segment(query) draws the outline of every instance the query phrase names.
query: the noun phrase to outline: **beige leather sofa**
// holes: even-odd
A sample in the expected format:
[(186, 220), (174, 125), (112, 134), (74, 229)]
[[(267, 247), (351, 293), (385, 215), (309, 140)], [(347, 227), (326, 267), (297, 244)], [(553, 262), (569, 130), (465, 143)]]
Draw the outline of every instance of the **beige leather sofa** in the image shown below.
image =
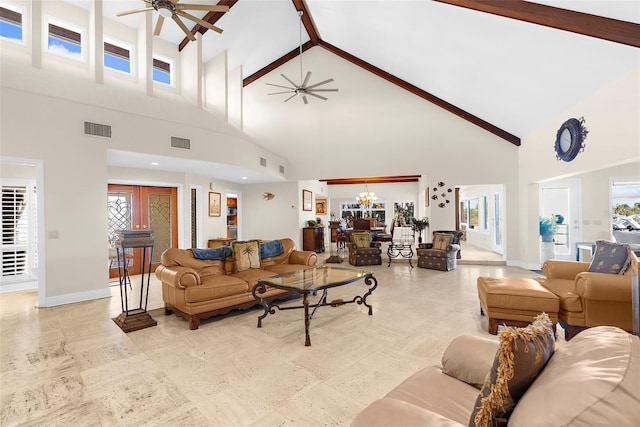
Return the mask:
[[(589, 329), (577, 335), (572, 341), (556, 341), (554, 354), (517, 403), (508, 420), (508, 426), (637, 426), (640, 413), (640, 339), (618, 328), (602, 326)], [(427, 367), (408, 378), (385, 396), (366, 407), (352, 422), (352, 427), (401, 426), (468, 426), (480, 390), (470, 384), (482, 384), (492, 365), (498, 346), (498, 341), (480, 337), (463, 336), (455, 339), (444, 353), (441, 367)]]
[[(542, 272), (545, 277), (535, 279), (559, 298), (559, 307), (558, 318), (560, 323), (565, 331), (565, 337), (569, 339), (582, 330), (589, 327), (605, 325), (618, 327), (630, 332), (633, 331), (631, 268), (622, 275), (588, 272), (590, 262), (548, 260), (543, 264)], [(637, 257), (631, 252), (632, 262)]]
[[(190, 330), (197, 329), (201, 319), (228, 312), (234, 309), (246, 309), (258, 303), (252, 294), (252, 290), (258, 279), (288, 272), (316, 266), (317, 256), (314, 251), (297, 251), (291, 238), (279, 239), (284, 249), (283, 254), (273, 257), (260, 259), (260, 268), (253, 268), (235, 273), (233, 257), (229, 256), (224, 261), (195, 259), (192, 249), (168, 249), (161, 255), (161, 264), (156, 270), (156, 276), (162, 283), (162, 297), (165, 304), (165, 314), (174, 312), (179, 316), (188, 318)], [(267, 298), (285, 297), (286, 291), (270, 288), (260, 296)]]

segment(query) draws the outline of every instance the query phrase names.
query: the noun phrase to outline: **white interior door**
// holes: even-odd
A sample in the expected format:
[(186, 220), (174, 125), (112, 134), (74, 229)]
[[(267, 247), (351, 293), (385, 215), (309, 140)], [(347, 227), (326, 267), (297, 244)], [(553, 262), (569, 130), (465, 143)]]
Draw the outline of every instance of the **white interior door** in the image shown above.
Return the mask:
[(576, 260), (576, 242), (581, 241), (581, 188), (580, 181), (574, 180), (565, 180), (546, 183), (541, 186), (541, 216), (549, 217), (555, 215), (561, 216), (562, 221), (557, 224), (557, 229), (554, 238), (554, 258), (562, 260)]

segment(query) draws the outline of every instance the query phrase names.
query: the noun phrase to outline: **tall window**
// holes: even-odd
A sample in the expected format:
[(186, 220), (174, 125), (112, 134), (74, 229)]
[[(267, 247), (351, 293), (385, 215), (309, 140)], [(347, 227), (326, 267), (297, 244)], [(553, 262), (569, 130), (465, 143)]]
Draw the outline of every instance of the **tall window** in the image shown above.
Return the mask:
[(489, 226), (489, 207), (488, 198), (486, 195), (482, 197), (482, 208), (483, 212), (482, 219), (482, 230), (484, 231), (488, 230)]
[(154, 81), (168, 85), (172, 85), (173, 80), (172, 71), (172, 61), (165, 58), (161, 58), (154, 55), (153, 58), (153, 81)]
[(131, 48), (123, 44), (113, 41), (105, 39), (104, 46), (104, 67), (109, 68), (131, 74)]
[(0, 37), (16, 41), (23, 41), (22, 24), (22, 9), (4, 3), (0, 3)]
[(82, 59), (82, 34), (81, 30), (71, 27), (56, 21), (50, 21), (48, 28), (48, 47), (49, 51), (71, 57), (80, 60)]
[(36, 193), (34, 184), (28, 184), (3, 182), (2, 189), (2, 272), (3, 282), (5, 278), (32, 280), (30, 272), (37, 268), (37, 254), (36, 205)]

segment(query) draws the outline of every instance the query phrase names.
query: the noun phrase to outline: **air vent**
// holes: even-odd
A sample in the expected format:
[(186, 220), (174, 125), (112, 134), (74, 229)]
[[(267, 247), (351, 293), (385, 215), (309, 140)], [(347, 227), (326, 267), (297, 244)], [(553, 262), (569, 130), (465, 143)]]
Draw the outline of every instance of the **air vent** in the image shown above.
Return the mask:
[(85, 121), (84, 124), (84, 134), (89, 135), (102, 137), (111, 138), (112, 133), (111, 126), (107, 125), (89, 122)]
[(268, 166), (267, 165), (267, 161), (266, 159), (261, 157), (260, 160), (260, 165), (264, 167)]
[(171, 146), (172, 148), (176, 148), (190, 150), (190, 141), (189, 139), (176, 137), (171, 137)]
[(285, 171), (285, 170), (284, 166), (279, 166), (279, 172), (284, 175)]

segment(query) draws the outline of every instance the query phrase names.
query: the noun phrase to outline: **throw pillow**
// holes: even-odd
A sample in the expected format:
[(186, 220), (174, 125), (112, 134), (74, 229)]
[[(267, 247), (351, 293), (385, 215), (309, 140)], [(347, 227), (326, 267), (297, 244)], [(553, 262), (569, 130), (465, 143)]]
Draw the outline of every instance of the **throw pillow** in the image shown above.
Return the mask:
[(441, 233), (435, 233), (433, 241), (433, 249), (440, 250), (447, 250), (449, 245), (451, 244), (451, 241), (453, 236), (451, 234)]
[(602, 240), (597, 240), (595, 252), (588, 270), (589, 272), (593, 272), (613, 274), (624, 274), (629, 267), (631, 263), (630, 253), (631, 249), (629, 244), (613, 242)]
[(476, 401), (475, 407), (469, 422), (469, 426), (507, 426), (508, 418), (516, 404), (532, 383), (551, 357), (555, 347), (555, 341), (551, 321), (546, 313), (539, 314), (532, 324), (523, 328), (502, 328), (500, 335), (500, 344), (491, 369)]
[(370, 233), (368, 232), (354, 232), (351, 237), (351, 241), (355, 244), (357, 248), (369, 248), (370, 246)]
[(241, 272), (249, 269), (260, 268), (259, 244), (260, 240), (252, 240), (248, 241), (235, 241), (231, 243), (232, 253), (234, 264), (234, 268), (235, 272)]
[(260, 258), (262, 259), (274, 257), (278, 256), (284, 253), (284, 248), (280, 240), (271, 240), (273, 241), (264, 242), (260, 243)]

